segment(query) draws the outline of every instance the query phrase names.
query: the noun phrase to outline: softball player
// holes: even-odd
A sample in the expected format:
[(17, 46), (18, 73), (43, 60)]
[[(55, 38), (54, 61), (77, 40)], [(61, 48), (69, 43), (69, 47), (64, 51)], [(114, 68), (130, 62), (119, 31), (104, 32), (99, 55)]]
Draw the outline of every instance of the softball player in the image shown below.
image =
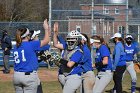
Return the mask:
[(113, 37), (112, 38), (115, 44), (113, 55), (113, 71), (114, 69), (113, 79), (115, 84), (113, 90), (113, 92), (120, 93), (122, 93), (122, 78), (124, 71), (125, 73), (126, 67), (126, 54), (124, 50), (123, 41), (122, 37), (121, 39), (121, 34), (119, 33), (115, 33)]
[(137, 50), (134, 44), (132, 44), (133, 37), (131, 35), (127, 35), (125, 39), (126, 43), (125, 45), (126, 59), (126, 69), (129, 73), (131, 77), (131, 81), (132, 79), (131, 84), (131, 93), (135, 93), (136, 83), (137, 78), (136, 73), (134, 69), (134, 65), (133, 60), (134, 60), (134, 56), (137, 52)]
[[(38, 41), (39, 39), (40, 30), (36, 31), (32, 30), (30, 31), (31, 35), (31, 41)], [(37, 56), (39, 52), (40, 54), (40, 52), (45, 50), (49, 50), (50, 46), (49, 44), (48, 44), (44, 46), (39, 48), (36, 52), (37, 52)], [(37, 93), (43, 93), (42, 86), (42, 85), (39, 78), (38, 77), (39, 81), (38, 79), (38, 84)], [(43, 59), (38, 59), (38, 62), (41, 62), (42, 60)]]
[(96, 68), (98, 71), (96, 78), (94, 87), (93, 88), (93, 93), (103, 93), (103, 92), (106, 87), (110, 82), (112, 78), (113, 74), (112, 73), (112, 66), (110, 54), (109, 48), (104, 44), (103, 45), (104, 41), (101, 37), (97, 36), (92, 36), (90, 40), (91, 44), (95, 47), (96, 47), (96, 51), (95, 64), (93, 64), (93, 67), (97, 67)]
[[(53, 43), (54, 47), (55, 47), (61, 50), (62, 51), (61, 56), (62, 58), (67, 59), (65, 58), (64, 57), (64, 48), (67, 47), (66, 41), (62, 38), (63, 37), (58, 36), (58, 24), (57, 21), (54, 25), (54, 30), (53, 39)], [(65, 73), (62, 72), (63, 66), (64, 65), (60, 65), (59, 67), (58, 76), (58, 80), (60, 83), (62, 87), (62, 90), (66, 81), (66, 75), (69, 74), (65, 72)], [(60, 42), (60, 43), (59, 44), (59, 42)]]
[(80, 92), (83, 93), (92, 93), (93, 92), (93, 88), (95, 80), (95, 77), (92, 66), (92, 62), (90, 50), (90, 43), (87, 35), (82, 33), (81, 48), (83, 52), (84, 57), (83, 58), (82, 63), (83, 61), (82, 68), (83, 72), (82, 77), (83, 81), (82, 79), (82, 83), (81, 87), (82, 87)]
[(30, 41), (29, 43), (30, 37), (30, 33), (28, 28), (21, 28), (17, 29), (16, 34), (16, 46), (15, 46), (13, 51), (15, 63), (14, 68), (14, 76), (13, 81), (16, 93), (35, 93), (37, 92), (38, 80), (38, 73), (37, 75), (38, 64), (37, 57), (35, 51), (39, 49), (41, 47), (49, 43), (49, 29), (48, 25), (47, 20), (45, 20), (43, 25), (45, 30), (45, 35), (43, 40), (39, 41)]
[[(67, 43), (66, 45), (59, 43), (58, 43), (57, 39), (58, 33), (58, 29), (54, 29), (54, 46), (65, 51), (64, 52), (63, 61), (65, 58), (65, 61), (61, 62), (62, 65), (60, 67), (60, 71), (59, 76), (61, 75), (65, 76), (64, 77), (62, 81), (64, 81), (63, 86), (63, 93), (75, 93), (76, 91), (80, 86), (82, 81), (81, 74), (82, 71), (81, 66), (81, 62), (83, 57), (83, 53), (79, 46), (80, 46), (80, 39), (81, 35), (80, 33), (76, 31), (70, 31), (72, 32), (68, 33), (67, 38)], [(59, 78), (60, 81), (63, 78)], [(58, 27), (58, 22), (57, 25)]]
[[(80, 47), (81, 43), (80, 45), (81, 38), (80, 33), (77, 31), (72, 31), (67, 35), (66, 39), (67, 37), (67, 48), (69, 51), (68, 55), (66, 59), (68, 59), (67, 67), (72, 69), (70, 70), (69, 74), (66, 77), (66, 81), (64, 85), (63, 92), (64, 93), (74, 93), (76, 92), (76, 88), (77, 90), (80, 86), (82, 81), (81, 74), (82, 70), (81, 72), (82, 69), (81, 68), (83, 56), (83, 53)], [(65, 49), (66, 51), (66, 48)]]

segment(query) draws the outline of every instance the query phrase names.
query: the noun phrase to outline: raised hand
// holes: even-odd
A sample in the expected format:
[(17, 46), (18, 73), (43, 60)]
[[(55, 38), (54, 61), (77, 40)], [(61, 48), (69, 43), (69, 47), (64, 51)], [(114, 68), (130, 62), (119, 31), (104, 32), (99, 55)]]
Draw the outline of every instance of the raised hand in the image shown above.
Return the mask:
[(54, 25), (54, 32), (57, 33), (58, 33), (58, 22), (55, 22)]
[(45, 30), (50, 30), (47, 19), (45, 19), (44, 22), (43, 26)]

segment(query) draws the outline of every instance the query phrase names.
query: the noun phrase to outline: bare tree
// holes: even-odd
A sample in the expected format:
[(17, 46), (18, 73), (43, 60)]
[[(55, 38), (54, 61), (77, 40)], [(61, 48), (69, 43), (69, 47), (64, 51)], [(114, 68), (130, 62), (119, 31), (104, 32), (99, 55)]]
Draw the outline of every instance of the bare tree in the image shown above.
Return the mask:
[(2, 12), (1, 12), (0, 16), (3, 16), (2, 18), (4, 19), (2, 20), (8, 21), (12, 21), (10, 22), (17, 21), (40, 21), (44, 20), (44, 18), (48, 17), (48, 1), (44, 0), (0, 0), (1, 2), (0, 4), (2, 8), (0, 8), (0, 11), (4, 11)]

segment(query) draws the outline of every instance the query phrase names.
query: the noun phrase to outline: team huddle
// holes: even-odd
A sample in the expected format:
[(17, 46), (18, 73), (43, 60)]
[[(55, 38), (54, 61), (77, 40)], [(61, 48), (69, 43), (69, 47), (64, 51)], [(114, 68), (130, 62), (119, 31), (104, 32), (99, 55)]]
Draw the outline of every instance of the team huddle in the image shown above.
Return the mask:
[[(122, 84), (123, 76), (127, 70), (131, 76), (131, 93), (135, 93), (136, 87), (136, 82), (137, 78), (136, 73), (134, 69), (134, 65), (133, 61), (134, 59), (134, 55), (137, 54), (138, 50), (137, 46), (131, 42), (135, 39), (130, 35), (126, 35), (124, 41), (120, 33), (116, 33), (111, 38), (115, 45), (113, 52), (112, 54), (111, 51), (104, 39), (100, 36), (94, 35), (89, 38), (86, 34), (79, 32), (75, 30), (68, 32), (67, 37), (66, 35), (66, 40), (61, 37), (58, 30), (59, 26), (57, 22), (54, 23), (53, 34), (53, 46), (61, 51), (61, 56), (56, 53), (49, 54), (43, 51), (49, 50), (50, 46), (49, 44), (50, 40), (50, 29), (48, 25), (47, 20), (45, 20), (43, 25), (45, 33), (43, 40), (39, 40), (38, 36), (39, 36), (40, 31), (32, 31), (27, 28), (22, 27), (17, 29), (16, 34), (16, 45), (13, 51), (15, 61), (14, 70), (14, 77), (13, 81), (16, 93), (43, 93), (40, 80), (37, 73), (38, 67), (38, 62), (51, 60), (55, 64), (59, 67), (58, 74), (58, 79), (61, 85), (62, 85), (62, 89), (63, 93), (76, 93), (77, 89), (80, 89), (80, 93), (103, 93), (105, 89), (113, 78), (114, 84), (112, 88), (112, 93), (122, 93)], [(94, 63), (92, 57), (91, 53), (91, 49), (96, 51), (94, 58), (96, 59)], [(95, 77), (94, 70), (97, 69), (97, 74)]]

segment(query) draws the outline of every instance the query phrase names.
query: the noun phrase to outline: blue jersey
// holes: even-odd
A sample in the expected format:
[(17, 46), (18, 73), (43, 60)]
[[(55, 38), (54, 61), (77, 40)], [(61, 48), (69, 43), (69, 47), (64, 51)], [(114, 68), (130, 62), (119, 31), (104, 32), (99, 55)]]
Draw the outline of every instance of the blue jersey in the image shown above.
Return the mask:
[(108, 64), (101, 67), (97, 67), (98, 71), (112, 70), (112, 64), (110, 54), (110, 52), (107, 46), (106, 45), (102, 45), (99, 47), (100, 48), (96, 50), (96, 55), (95, 62), (102, 62), (104, 57), (108, 57)]
[(67, 51), (67, 44), (65, 40), (60, 36), (58, 36), (58, 38), (59, 42), (63, 45), (64, 51), (63, 49), (61, 54), (62, 58), (64, 58), (65, 52), (66, 49)]
[(82, 62), (83, 62), (82, 66), (83, 72), (92, 71), (93, 70), (92, 65), (91, 53), (87, 45), (85, 43), (82, 47), (83, 53), (83, 58)]
[(126, 65), (126, 54), (124, 50), (123, 44), (121, 42), (117, 42), (114, 49), (113, 56), (113, 61), (114, 65), (113, 63), (113, 69), (116, 69), (116, 66), (122, 66)]
[(135, 46), (136, 45), (132, 44), (128, 46), (127, 44), (125, 44), (125, 48), (126, 56), (126, 61), (133, 61), (134, 57), (134, 54), (136, 54), (136, 50), (137, 51)]
[(36, 71), (38, 68), (38, 62), (37, 57), (35, 51), (39, 49), (40, 47), (40, 41), (35, 41), (27, 42), (29, 41), (26, 41), (22, 42), (20, 46), (18, 48), (15, 46), (13, 51), (15, 63), (14, 66), (14, 70), (20, 72), (29, 72)]
[[(74, 67), (70, 73), (68, 73), (72, 75), (73, 74), (77, 74), (81, 75), (81, 74), (83, 71), (83, 69), (81, 69), (81, 65), (80, 65), (83, 57), (83, 53), (81, 51), (77, 50), (70, 58), (70, 61), (76, 62), (74, 63), (79, 65), (75, 67)], [(67, 51), (67, 43), (66, 42), (62, 37), (58, 36), (58, 38), (59, 42), (63, 45), (64, 51), (62, 53), (62, 58), (66, 59), (67, 60), (65, 56), (67, 56), (67, 54), (71, 51)], [(60, 66), (59, 73), (61, 73), (61, 68)], [(78, 48), (74, 48), (76, 49), (80, 49), (80, 47), (76, 47)]]
[(136, 53), (138, 53), (140, 51), (139, 44), (137, 41), (133, 41), (132, 43), (136, 48)]
[[(72, 55), (69, 59), (71, 59), (69, 60), (75, 62), (75, 64), (79, 65), (75, 67), (74, 67), (70, 73), (69, 74), (71, 75), (76, 74), (81, 75), (81, 71), (82, 73), (81, 69), (82, 71), (81, 66), (82, 62), (83, 54), (80, 50), (78, 50), (73, 54)], [(78, 46), (76, 49), (80, 49)]]
[(50, 46), (48, 43), (47, 45), (46, 45), (42, 47), (40, 47), (38, 51), (47, 50), (49, 50)]

